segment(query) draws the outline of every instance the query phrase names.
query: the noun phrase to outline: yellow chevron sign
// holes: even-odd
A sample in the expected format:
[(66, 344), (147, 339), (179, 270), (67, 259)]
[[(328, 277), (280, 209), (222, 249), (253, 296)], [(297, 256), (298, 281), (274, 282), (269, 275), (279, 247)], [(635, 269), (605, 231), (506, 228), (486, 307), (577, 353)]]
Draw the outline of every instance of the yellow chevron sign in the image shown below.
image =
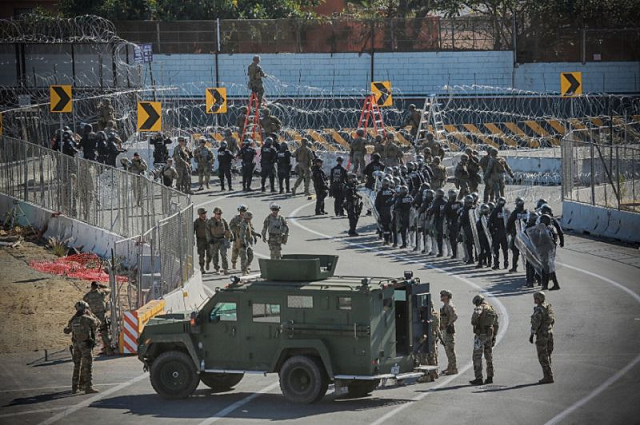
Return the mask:
[(392, 106), (393, 102), (392, 98), (391, 81), (381, 81), (379, 82), (371, 82), (371, 91), (378, 107), (388, 107)]

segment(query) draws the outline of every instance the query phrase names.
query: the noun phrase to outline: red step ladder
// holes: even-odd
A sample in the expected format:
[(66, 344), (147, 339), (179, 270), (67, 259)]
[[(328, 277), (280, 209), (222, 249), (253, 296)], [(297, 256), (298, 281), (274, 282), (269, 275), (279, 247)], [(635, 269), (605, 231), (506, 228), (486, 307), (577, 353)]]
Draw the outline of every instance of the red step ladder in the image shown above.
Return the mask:
[(372, 125), (371, 126), (376, 134), (381, 134), (386, 137), (387, 130), (384, 125), (383, 118), (374, 96), (375, 95), (368, 95), (365, 99), (358, 124), (358, 128), (363, 128), (366, 134), (369, 124), (369, 120), (372, 120)]
[(262, 135), (262, 129), (260, 121), (260, 103), (257, 94), (253, 91), (249, 100), (249, 105), (241, 133), (240, 144), (244, 141), (246, 136), (250, 134), (252, 139), (257, 142), (257, 137)]

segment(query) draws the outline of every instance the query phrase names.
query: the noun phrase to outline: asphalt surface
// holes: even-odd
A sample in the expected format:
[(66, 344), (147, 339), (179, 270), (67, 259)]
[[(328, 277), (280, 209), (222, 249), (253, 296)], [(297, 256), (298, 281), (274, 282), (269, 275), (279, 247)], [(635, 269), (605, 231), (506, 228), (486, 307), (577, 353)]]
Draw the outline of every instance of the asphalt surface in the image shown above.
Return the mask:
[[(315, 201), (300, 195), (292, 197), (259, 193), (220, 192), (216, 190), (194, 196), (194, 203), (211, 211), (214, 206), (221, 206), (228, 221), (240, 203), (246, 203), (255, 214), (254, 225), (260, 230), (270, 202), (279, 202), (290, 224), (291, 235), (283, 253), (328, 253), (340, 255), (336, 274), (401, 276), (404, 270), (412, 270), (424, 282), (429, 282), (434, 294), (445, 288), (452, 290), (459, 317), (457, 333), (458, 376), (442, 376), (433, 383), (385, 387), (362, 399), (349, 399), (330, 392), (316, 405), (295, 405), (282, 398), (277, 375), (247, 375), (233, 391), (215, 394), (201, 383), (195, 394), (186, 400), (167, 402), (155, 394), (136, 357), (98, 358), (94, 364), (94, 381), (101, 393), (90, 395), (71, 395), (70, 388), (72, 365), (68, 352), (49, 353), (46, 362), (41, 352), (0, 356), (0, 423), (39, 424), (57, 423), (128, 424), (174, 423), (195, 424), (226, 423), (263, 424), (275, 421), (321, 424), (347, 423), (362, 424), (424, 423), (525, 424), (559, 423), (576, 424), (640, 424), (640, 278), (640, 252), (636, 249), (568, 234), (565, 247), (558, 250), (558, 276), (563, 290), (547, 293), (556, 315), (553, 367), (556, 383), (549, 385), (537, 385), (542, 375), (534, 346), (528, 343), (533, 290), (524, 287), (524, 274), (463, 266), (459, 260), (440, 259), (382, 246), (375, 235), (373, 218), (362, 217), (359, 224), (360, 237), (347, 238), (348, 219), (313, 215)], [(473, 295), (482, 291), (502, 315), (499, 339), (494, 351), (495, 376), (493, 385), (471, 386), (472, 330), (470, 324)], [(206, 273), (204, 282), (209, 291), (227, 282), (228, 277)], [(559, 187), (544, 188), (550, 199), (559, 199)], [(268, 246), (258, 241), (255, 253), (268, 256)], [(328, 199), (326, 211), (333, 211), (332, 199)], [(447, 363), (442, 346), (438, 358)]]

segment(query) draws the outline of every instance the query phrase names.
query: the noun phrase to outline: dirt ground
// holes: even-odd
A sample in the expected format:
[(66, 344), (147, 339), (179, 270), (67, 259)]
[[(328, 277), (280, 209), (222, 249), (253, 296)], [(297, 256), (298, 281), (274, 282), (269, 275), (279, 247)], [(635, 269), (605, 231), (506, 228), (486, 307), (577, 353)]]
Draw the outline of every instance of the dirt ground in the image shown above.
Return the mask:
[(51, 260), (58, 258), (46, 247), (23, 241), (20, 246), (13, 248), (0, 247), (0, 353), (11, 353), (62, 349), (70, 345), (70, 336), (63, 333), (63, 329), (75, 311), (74, 306), (90, 288), (90, 282), (42, 273), (31, 268), (28, 264), (30, 260)]

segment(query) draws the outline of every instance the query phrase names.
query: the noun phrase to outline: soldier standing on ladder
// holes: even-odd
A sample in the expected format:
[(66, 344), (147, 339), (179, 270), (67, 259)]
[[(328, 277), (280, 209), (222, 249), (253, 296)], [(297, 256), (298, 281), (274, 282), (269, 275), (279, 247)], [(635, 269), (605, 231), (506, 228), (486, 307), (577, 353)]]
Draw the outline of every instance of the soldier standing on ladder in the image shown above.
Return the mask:
[(262, 80), (266, 75), (259, 64), (260, 62), (260, 56), (257, 55), (253, 57), (253, 62), (249, 65), (248, 69), (249, 83), (248, 85), (250, 90), (257, 95), (258, 101), (258, 105), (262, 105), (262, 100), (264, 93), (264, 89)]

